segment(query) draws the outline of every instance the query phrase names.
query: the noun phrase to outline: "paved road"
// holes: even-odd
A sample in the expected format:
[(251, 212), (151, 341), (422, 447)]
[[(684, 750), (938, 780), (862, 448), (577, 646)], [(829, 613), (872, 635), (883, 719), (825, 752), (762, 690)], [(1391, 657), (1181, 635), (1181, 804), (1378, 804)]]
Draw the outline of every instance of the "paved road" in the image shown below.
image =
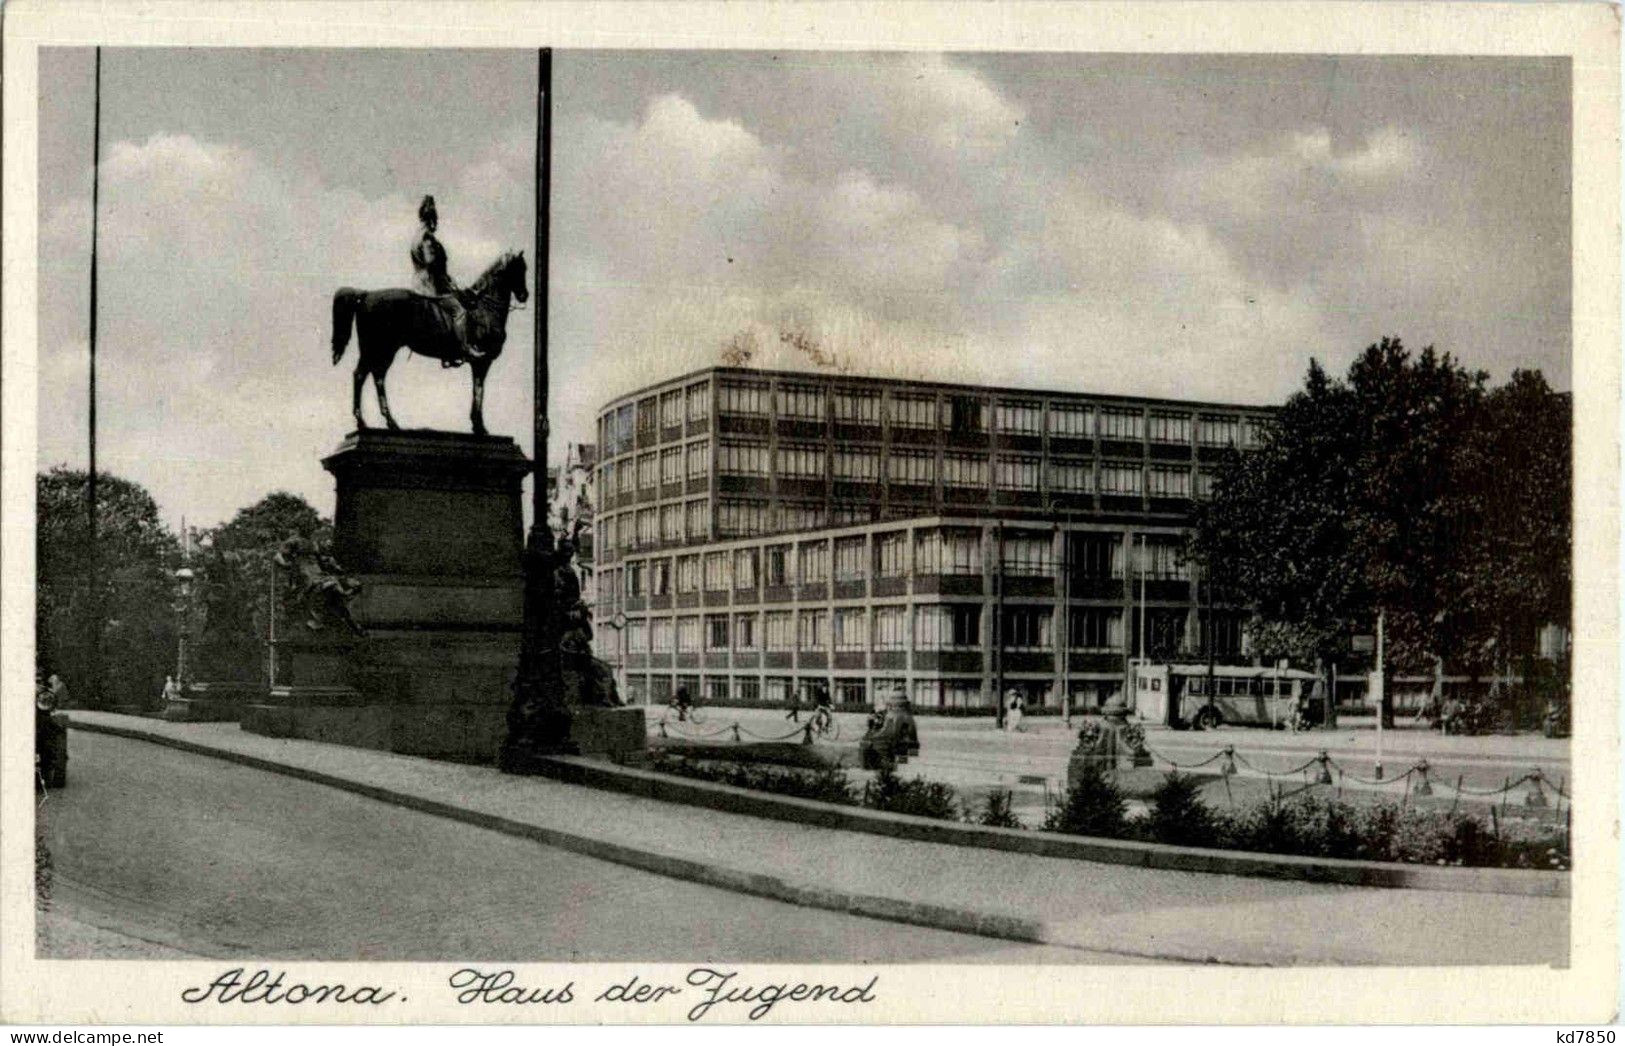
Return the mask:
[(46, 923), (44, 955), (66, 958), (191, 955), (274, 959), (504, 961), (745, 961), (1083, 963), (1124, 962), (1123, 958), (1070, 949), (1032, 946), (809, 909), (640, 872), (286, 777), (138, 741), (74, 731), (69, 788), (52, 794), (41, 809), (55, 870), (55, 911)]

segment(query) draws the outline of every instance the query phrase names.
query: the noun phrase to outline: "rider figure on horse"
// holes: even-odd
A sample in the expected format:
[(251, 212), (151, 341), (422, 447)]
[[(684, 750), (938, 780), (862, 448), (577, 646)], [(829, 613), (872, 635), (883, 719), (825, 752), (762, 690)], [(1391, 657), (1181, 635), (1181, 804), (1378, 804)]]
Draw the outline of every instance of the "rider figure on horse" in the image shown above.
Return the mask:
[[(447, 253), (437, 237), (438, 215), (433, 195), (426, 195), (420, 203), (418, 214), (421, 223), (418, 236), (410, 251), (418, 293), (437, 298), (448, 311), (454, 333), (468, 359), (482, 359), (485, 353), (470, 342), (467, 329), (467, 312), (458, 294), (459, 288), (449, 274)], [(443, 366), (458, 366), (462, 360), (443, 360)]]

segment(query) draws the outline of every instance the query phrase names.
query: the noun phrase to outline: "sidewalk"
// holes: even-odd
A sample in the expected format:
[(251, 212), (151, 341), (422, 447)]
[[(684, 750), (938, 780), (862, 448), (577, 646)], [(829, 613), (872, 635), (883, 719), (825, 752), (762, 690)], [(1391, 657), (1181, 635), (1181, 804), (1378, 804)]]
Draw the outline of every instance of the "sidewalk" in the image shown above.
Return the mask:
[(1562, 964), (1567, 961), (1569, 904), (1565, 899), (1371, 889), (1126, 867), (896, 839), (772, 821), (589, 789), (546, 779), (508, 777), (491, 768), (444, 763), (381, 752), (248, 734), (234, 724), (179, 724), (106, 713), (72, 712), (75, 727), (136, 737), (284, 772), (600, 858), (683, 878), (811, 906), (998, 937), (1173, 961), (1257, 964)]

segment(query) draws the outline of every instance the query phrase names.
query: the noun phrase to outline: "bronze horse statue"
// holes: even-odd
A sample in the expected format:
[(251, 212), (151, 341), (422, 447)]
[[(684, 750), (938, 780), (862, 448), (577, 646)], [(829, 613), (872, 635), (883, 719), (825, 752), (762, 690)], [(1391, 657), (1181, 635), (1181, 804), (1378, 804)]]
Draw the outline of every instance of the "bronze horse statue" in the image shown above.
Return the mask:
[(489, 368), (502, 351), (511, 296), (520, 303), (528, 301), (527, 268), (523, 253), (504, 253), (468, 287), (457, 293), (466, 311), (466, 336), (475, 353), (467, 353), (454, 327), (450, 310), (439, 299), (404, 289), (370, 291), (342, 288), (333, 295), (332, 361), (337, 365), (348, 346), (352, 324), (356, 330), (359, 356), (353, 378), (352, 409), (358, 428), (368, 428), (361, 410), (361, 395), (366, 376), (372, 375), (379, 408), (389, 429), (400, 428), (389, 410), (384, 379), (401, 347), (452, 365), (468, 361), (473, 383), (471, 417), (474, 434), (486, 435), (482, 412), (484, 383)]

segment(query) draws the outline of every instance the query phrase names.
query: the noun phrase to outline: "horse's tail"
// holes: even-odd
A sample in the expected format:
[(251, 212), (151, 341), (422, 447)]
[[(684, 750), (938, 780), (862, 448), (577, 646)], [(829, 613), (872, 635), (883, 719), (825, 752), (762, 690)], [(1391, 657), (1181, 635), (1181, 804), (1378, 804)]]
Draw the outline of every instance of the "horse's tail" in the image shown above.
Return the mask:
[(348, 346), (355, 315), (362, 292), (349, 288), (342, 288), (335, 293), (333, 300), (333, 316), (332, 357), (334, 366), (338, 364)]

